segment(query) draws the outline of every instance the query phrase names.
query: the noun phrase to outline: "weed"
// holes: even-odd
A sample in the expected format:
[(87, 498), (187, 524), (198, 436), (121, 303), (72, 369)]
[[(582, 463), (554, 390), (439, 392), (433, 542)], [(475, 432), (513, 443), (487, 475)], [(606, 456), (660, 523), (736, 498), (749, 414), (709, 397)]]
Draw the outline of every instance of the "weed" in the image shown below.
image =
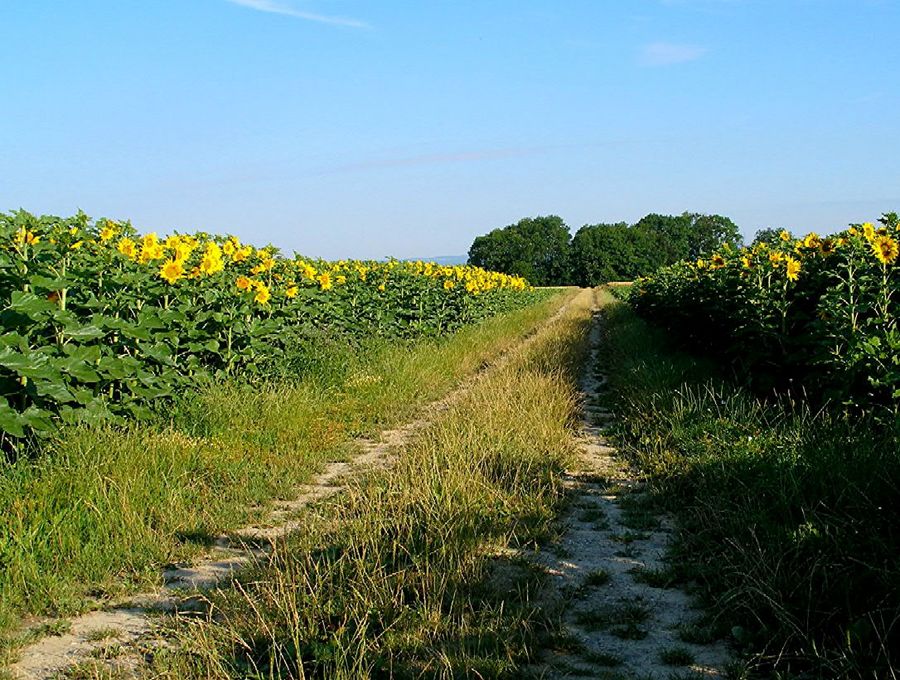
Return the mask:
[(584, 585), (590, 587), (596, 587), (608, 584), (611, 578), (610, 574), (605, 570), (601, 568), (593, 570), (586, 575), (584, 581)]
[(679, 647), (663, 650), (660, 654), (660, 659), (662, 663), (672, 666), (688, 666), (693, 664), (695, 660), (693, 653), (689, 649)]
[(122, 633), (117, 628), (96, 628), (85, 634), (84, 638), (88, 641), (95, 642), (117, 637)]
[(648, 585), (655, 588), (671, 588), (677, 581), (677, 580), (672, 570), (667, 568), (658, 568), (636, 567), (629, 571), (634, 581)]

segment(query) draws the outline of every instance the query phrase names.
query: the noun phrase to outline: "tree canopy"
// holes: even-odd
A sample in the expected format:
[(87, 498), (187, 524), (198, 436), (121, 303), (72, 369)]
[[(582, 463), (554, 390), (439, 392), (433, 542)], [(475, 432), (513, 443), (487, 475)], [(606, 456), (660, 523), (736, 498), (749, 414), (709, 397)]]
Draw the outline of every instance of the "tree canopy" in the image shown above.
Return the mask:
[(676, 216), (650, 213), (633, 225), (624, 223), (584, 225), (572, 239), (569, 228), (561, 218), (554, 215), (525, 218), (514, 224), (496, 229), (475, 239), (469, 251), (469, 263), (489, 269), (523, 276), (536, 285), (573, 285), (591, 286), (613, 280), (630, 280), (652, 272), (661, 266), (686, 259), (693, 260), (727, 242), (735, 246), (742, 244), (740, 231), (733, 221), (724, 216), (685, 212)]
[(569, 282), (570, 231), (562, 219), (554, 215), (523, 219), (516, 223), (476, 238), (469, 251), (469, 263), (487, 269), (523, 276), (535, 285), (562, 285)]

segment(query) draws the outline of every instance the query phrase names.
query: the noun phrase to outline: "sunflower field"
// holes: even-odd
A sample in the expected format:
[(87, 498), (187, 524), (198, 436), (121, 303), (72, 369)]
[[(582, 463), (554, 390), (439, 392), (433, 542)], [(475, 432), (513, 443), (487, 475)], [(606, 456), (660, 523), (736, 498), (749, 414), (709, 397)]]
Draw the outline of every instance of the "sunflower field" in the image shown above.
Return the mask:
[(205, 376), (238, 376), (245, 380), (262, 373), (303, 338), (329, 336), (401, 338), (439, 336), (507, 309), (526, 304), (539, 295), (522, 279), (471, 267), (450, 267), (420, 262), (324, 261), (284, 257), (273, 247), (255, 248), (232, 236), (139, 234), (127, 223), (90, 219), (82, 213), (70, 218), (39, 217), (20, 211), (0, 215), (0, 289), (2, 336), (0, 348), (0, 445), (9, 453), (21, 438), (54, 430), (57, 423), (148, 416), (152, 403)]
[(636, 280), (630, 299), (639, 314), (668, 330), (672, 336), (699, 353), (710, 354), (731, 364), (735, 371), (764, 392), (777, 388), (804, 394), (820, 403), (828, 402), (897, 414), (900, 399), (900, 334), (897, 323), (900, 226), (897, 213), (887, 213), (876, 223), (857, 224), (833, 236), (821, 237), (813, 232), (800, 239), (783, 230), (775, 241), (738, 249), (726, 245), (708, 257), (663, 268), (652, 276)]

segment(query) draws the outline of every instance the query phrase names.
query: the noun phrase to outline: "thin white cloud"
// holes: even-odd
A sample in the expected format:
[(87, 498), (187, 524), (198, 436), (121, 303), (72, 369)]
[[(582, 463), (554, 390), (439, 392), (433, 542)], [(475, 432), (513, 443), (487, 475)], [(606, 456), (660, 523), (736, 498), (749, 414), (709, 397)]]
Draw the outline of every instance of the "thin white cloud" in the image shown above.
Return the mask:
[(288, 16), (304, 20), (338, 26), (357, 28), (369, 28), (370, 26), (364, 22), (350, 18), (338, 16), (325, 15), (299, 10), (291, 6), (270, 0), (225, 0), (230, 3), (263, 12)]
[(706, 48), (694, 45), (679, 44), (663, 42), (655, 42), (642, 47), (638, 61), (642, 66), (663, 66), (693, 61), (702, 57), (708, 52)]

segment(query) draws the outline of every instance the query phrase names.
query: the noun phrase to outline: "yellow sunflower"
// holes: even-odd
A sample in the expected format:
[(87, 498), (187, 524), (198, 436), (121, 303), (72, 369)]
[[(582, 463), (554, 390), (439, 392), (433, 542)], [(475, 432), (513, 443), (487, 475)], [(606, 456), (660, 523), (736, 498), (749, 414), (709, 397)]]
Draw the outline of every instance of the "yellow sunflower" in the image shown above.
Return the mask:
[(878, 260), (884, 264), (889, 264), (894, 262), (900, 253), (900, 248), (898, 248), (898, 242), (889, 236), (885, 235), (881, 235), (874, 238), (871, 242), (871, 247)]
[(184, 275), (184, 269), (181, 262), (173, 259), (168, 259), (161, 267), (158, 275), (172, 285)]
[(792, 281), (797, 281), (801, 268), (801, 261), (789, 256), (785, 258), (786, 266), (786, 274), (788, 279)]

